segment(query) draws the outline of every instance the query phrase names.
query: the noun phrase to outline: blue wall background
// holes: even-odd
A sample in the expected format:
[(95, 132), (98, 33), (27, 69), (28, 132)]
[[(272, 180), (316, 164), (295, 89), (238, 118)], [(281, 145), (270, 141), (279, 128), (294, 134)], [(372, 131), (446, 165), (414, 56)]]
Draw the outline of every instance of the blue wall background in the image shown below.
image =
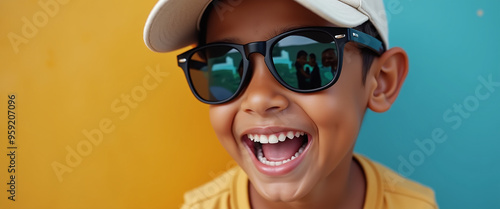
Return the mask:
[(390, 45), (403, 47), (408, 53), (410, 58), (410, 71), (399, 97), (391, 110), (383, 114), (368, 112), (355, 150), (390, 167), (403, 175), (434, 188), (440, 208), (500, 208), (500, 50), (500, 1), (489, 0), (463, 1), (442, 0), (438, 1), (424, 0), (385, 0), (390, 29)]

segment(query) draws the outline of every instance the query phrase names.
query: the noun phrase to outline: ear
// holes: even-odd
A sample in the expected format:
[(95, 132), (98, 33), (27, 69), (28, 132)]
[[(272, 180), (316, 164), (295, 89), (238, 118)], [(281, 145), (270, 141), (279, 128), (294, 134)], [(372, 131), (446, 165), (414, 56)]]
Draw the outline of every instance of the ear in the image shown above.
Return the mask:
[(384, 112), (388, 110), (396, 99), (400, 91), (402, 85), (408, 73), (408, 57), (406, 52), (401, 48), (395, 47), (388, 50), (377, 59), (374, 61), (369, 74), (370, 78), (366, 80), (371, 82), (370, 87), (370, 93), (368, 103), (368, 108), (375, 112)]

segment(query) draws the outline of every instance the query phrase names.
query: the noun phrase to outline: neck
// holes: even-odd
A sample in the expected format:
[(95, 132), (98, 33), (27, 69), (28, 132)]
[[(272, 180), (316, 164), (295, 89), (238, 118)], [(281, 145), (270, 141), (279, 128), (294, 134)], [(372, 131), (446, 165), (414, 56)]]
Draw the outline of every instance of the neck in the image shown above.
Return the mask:
[(366, 188), (366, 181), (361, 167), (356, 160), (351, 157), (344, 159), (338, 167), (331, 173), (319, 182), (313, 190), (306, 196), (297, 201), (289, 202), (272, 202), (267, 200), (260, 196), (253, 186), (250, 184), (249, 189), (252, 208), (267, 209), (290, 209), (313, 208), (337, 208), (362, 209), (364, 203)]

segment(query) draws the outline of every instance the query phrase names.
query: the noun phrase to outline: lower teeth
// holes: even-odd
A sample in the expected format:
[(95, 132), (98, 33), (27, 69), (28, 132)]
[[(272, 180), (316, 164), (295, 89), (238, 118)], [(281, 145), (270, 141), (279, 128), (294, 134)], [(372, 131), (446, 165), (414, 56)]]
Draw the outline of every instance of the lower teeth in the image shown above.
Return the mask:
[(304, 143), (294, 155), (290, 158), (286, 160), (280, 161), (271, 161), (267, 160), (263, 153), (262, 148), (263, 147), (258, 148), (257, 151), (257, 157), (261, 163), (271, 166), (279, 166), (287, 163), (295, 159), (301, 154), (302, 154), (304, 150), (307, 145), (307, 143)]

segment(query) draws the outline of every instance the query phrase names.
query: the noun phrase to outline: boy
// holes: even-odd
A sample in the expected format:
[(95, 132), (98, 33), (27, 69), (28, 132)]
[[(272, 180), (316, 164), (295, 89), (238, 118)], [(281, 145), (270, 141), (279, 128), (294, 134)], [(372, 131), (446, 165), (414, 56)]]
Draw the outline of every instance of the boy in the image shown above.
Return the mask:
[[(161, 0), (152, 11), (145, 28), (145, 42), (151, 50), (162, 52), (171, 51), (198, 42), (198, 46), (178, 56), (178, 64), (184, 71), (192, 92), (200, 101), (210, 104), (210, 118), (219, 141), (239, 165), (211, 183), (185, 194), (185, 208), (255, 208), (259, 209), (302, 208), (437, 208), (432, 190), (399, 176), (388, 169), (362, 156), (353, 154), (353, 149), (366, 108), (380, 113), (388, 110), (397, 97), (408, 70), (408, 57), (402, 48), (388, 48), (388, 31), (382, 0), (224, 0), (212, 2), (208, 0)], [(298, 86), (296, 68), (290, 67), (281, 55), (288, 54), (290, 63), (294, 62), (293, 55), (302, 50), (308, 53), (320, 54), (328, 49), (333, 49), (335, 56), (332, 63), (332, 77), (318, 86)]]

